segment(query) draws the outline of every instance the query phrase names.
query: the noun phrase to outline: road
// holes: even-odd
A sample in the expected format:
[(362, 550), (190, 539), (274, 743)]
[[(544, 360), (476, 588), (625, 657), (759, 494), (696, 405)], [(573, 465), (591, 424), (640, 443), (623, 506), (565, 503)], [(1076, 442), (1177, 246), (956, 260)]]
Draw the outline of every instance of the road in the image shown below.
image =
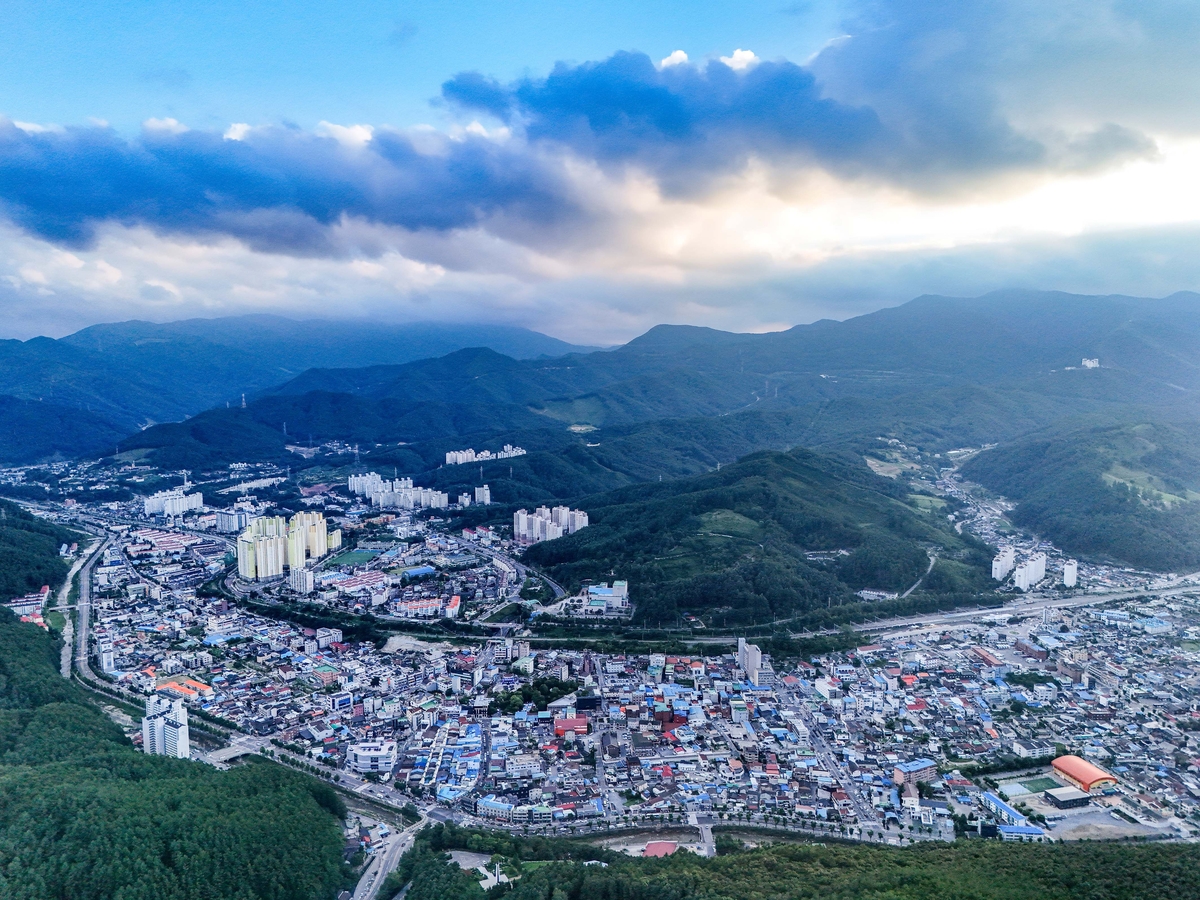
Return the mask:
[(76, 610), (75, 665), (83, 679), (93, 681), (97, 679), (90, 667), (89, 654), (89, 639), (91, 603), (91, 583), (92, 571), (105, 550), (109, 547), (113, 539), (111, 535), (106, 534), (102, 543), (92, 554), (80, 571), (80, 586)]
[(394, 870), (403, 854), (410, 848), (417, 834), (428, 821), (423, 817), (417, 823), (392, 836), (386, 849), (375, 857), (362, 876), (353, 894), (353, 900), (375, 900), (388, 874)]
[[(79, 571), (96, 553), (100, 540), (98, 535), (96, 539), (88, 548), (73, 564), (62, 586), (58, 591), (54, 608), (61, 610), (69, 609), (67, 603), (74, 577)], [(62, 677), (69, 679), (71, 674), (71, 667), (74, 627), (71, 615), (66, 615), (63, 631), (63, 643), (60, 666)]]

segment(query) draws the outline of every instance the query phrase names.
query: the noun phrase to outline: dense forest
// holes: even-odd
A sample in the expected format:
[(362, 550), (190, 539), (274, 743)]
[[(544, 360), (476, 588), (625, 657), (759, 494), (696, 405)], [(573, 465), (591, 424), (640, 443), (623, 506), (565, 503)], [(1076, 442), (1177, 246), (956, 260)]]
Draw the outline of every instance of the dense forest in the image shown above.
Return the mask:
[(79, 534), (32, 515), (13, 503), (0, 500), (0, 603), (34, 591), (45, 585), (55, 588), (61, 585), (70, 567), (58, 554), (62, 543), (72, 543), (82, 539)]
[(1081, 430), (1032, 439), (981, 453), (963, 465), (963, 475), (1018, 502), (1012, 518), (1015, 523), (1045, 535), (1069, 553), (1163, 571), (1200, 569), (1200, 428), (1188, 426), (1143, 423)]
[[(488, 892), (488, 900), (737, 900), (1045, 900), (1169, 900), (1200, 896), (1200, 848), (1187, 844), (1142, 845), (1090, 843), (1042, 845), (976, 841), (919, 844), (903, 849), (861, 845), (776, 844), (746, 851), (737, 840), (721, 839), (716, 859), (705, 859), (683, 851), (662, 859), (632, 858), (577, 842), (519, 838), (438, 825), (423, 832), (385, 888), (384, 897), (410, 883), (409, 900), (484, 900), (477, 879), (447, 859), (445, 850), (464, 849), (494, 854), (513, 881)], [(590, 861), (604, 862), (604, 866), (582, 864)]]
[(345, 882), (340, 821), (346, 810), (332, 787), (267, 762), (251, 762), (227, 772), (194, 762), (143, 755), (84, 695), (81, 688), (57, 675), (58, 646), (50, 635), (0, 609), (0, 897), (11, 900), (329, 900)]
[[(943, 526), (941, 519), (907, 504), (903, 486), (872, 473), (860, 460), (797, 450), (788, 453), (762, 452), (708, 475), (624, 489), (584, 500), (592, 524), (574, 535), (530, 547), (525, 559), (569, 587), (621, 577), (629, 581), (638, 620), (647, 624), (677, 624), (681, 615), (696, 614), (717, 625), (759, 623), (856, 601), (855, 592), (864, 588), (901, 592), (919, 582), (932, 593), (965, 595), (986, 588), (987, 547)], [(933, 552), (939, 558), (924, 581)]]

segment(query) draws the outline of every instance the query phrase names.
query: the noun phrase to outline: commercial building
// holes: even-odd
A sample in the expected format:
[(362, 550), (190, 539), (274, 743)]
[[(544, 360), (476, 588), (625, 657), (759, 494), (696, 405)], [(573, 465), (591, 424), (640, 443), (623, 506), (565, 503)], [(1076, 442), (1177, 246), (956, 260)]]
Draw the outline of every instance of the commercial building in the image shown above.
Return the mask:
[(169, 699), (156, 695), (148, 698), (146, 705), (146, 714), (142, 722), (143, 751), (147, 754), (169, 756), (186, 760), (190, 755), (190, 743), (187, 711), (181, 699)]
[(1106, 786), (1116, 785), (1118, 781), (1116, 777), (1091, 763), (1075, 755), (1065, 755), (1052, 760), (1052, 766), (1056, 774), (1080, 790), (1089, 794)]
[(893, 779), (896, 784), (915, 784), (919, 782), (931, 783), (937, 778), (937, 766), (935, 762), (927, 758), (921, 758), (898, 764), (893, 768)]
[(360, 773), (364, 774), (373, 772), (390, 774), (397, 762), (397, 744), (393, 741), (380, 741), (355, 744), (350, 745), (347, 751), (346, 760), (348, 767)]

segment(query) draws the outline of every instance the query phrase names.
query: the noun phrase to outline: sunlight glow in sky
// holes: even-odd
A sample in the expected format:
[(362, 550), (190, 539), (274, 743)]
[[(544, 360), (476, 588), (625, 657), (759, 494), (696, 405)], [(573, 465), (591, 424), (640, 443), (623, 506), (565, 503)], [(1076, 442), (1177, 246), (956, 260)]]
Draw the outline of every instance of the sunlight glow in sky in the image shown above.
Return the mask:
[(96, 321), (270, 311), (289, 315), (507, 322), (593, 345), (627, 339), (663, 320), (756, 331), (865, 312), (928, 292), (971, 295), (1008, 287), (1157, 295), (1200, 288), (1200, 97), (1196, 56), (1200, 10), (1175, 3), (1065, 3), (899, 3), (581, 5), (457, 3), (364, 4), (349, 16), (312, 2), (254, 11), (235, 4), (122, 5), (12, 4), (0, 16), (15, 48), (0, 67), (0, 299), (6, 336), (60, 335)]

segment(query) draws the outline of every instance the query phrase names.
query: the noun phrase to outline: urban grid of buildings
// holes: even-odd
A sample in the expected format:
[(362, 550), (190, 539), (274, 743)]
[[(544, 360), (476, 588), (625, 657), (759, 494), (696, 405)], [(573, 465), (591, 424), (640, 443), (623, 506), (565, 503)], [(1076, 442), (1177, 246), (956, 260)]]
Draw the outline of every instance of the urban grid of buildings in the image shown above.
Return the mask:
[[(942, 473), (937, 489), (960, 499), (955, 521), (1002, 548), (993, 567), (1002, 592), (1042, 588), (1050, 598), (1079, 604), (984, 611), (940, 624), (886, 631), (868, 645), (782, 664), (745, 638), (688, 654), (609, 652), (534, 646), (520, 626), (508, 636), (437, 644), (400, 636), (382, 646), (350, 639), (339, 627), (307, 627), (250, 611), (237, 601), (252, 588), (271, 599), (303, 598), (344, 615), (372, 612), (380, 622), (432, 617), (482, 621), (516, 601), (531, 615), (627, 615), (636, 604), (625, 581), (589, 585), (549, 606), (520, 599), (522, 548), (533, 541), (531, 519), (568, 534), (588, 523), (567, 507), (537, 510), (510, 534), (481, 525), (453, 533), (417, 509), (387, 509), (371, 499), (378, 475), (304, 489), (308, 509), (285, 520), (244, 495), (231, 510), (146, 513), (143, 502), (92, 505), (88, 516), (112, 538), (92, 572), (91, 655), (114, 687), (146, 698), (146, 717), (134, 738), (149, 753), (218, 761), (223, 751), (197, 745), (188, 716), (218, 717), (262, 744), (340, 772), (394, 802), (439, 805), (460, 822), (535, 829), (635, 822), (642, 816), (701, 816), (804, 829), (828, 829), (866, 840), (949, 840), (964, 834), (1027, 841), (1105, 837), (1194, 838), (1200, 831), (1200, 620), (1186, 581), (1064, 559), (1051, 545), (1001, 527), (1003, 509), (972, 496), (952, 473)], [(106, 477), (64, 466), (58, 476), (83, 492)], [(35, 619), (49, 597), (43, 590), (14, 602)], [(545, 700), (528, 703), (519, 692), (532, 684)], [(198, 590), (213, 579), (224, 580), (225, 592)], [(1029, 574), (1026, 587), (1014, 580), (1023, 565)], [(274, 477), (267, 467), (240, 476)], [(351, 538), (339, 553), (334, 533)]]

